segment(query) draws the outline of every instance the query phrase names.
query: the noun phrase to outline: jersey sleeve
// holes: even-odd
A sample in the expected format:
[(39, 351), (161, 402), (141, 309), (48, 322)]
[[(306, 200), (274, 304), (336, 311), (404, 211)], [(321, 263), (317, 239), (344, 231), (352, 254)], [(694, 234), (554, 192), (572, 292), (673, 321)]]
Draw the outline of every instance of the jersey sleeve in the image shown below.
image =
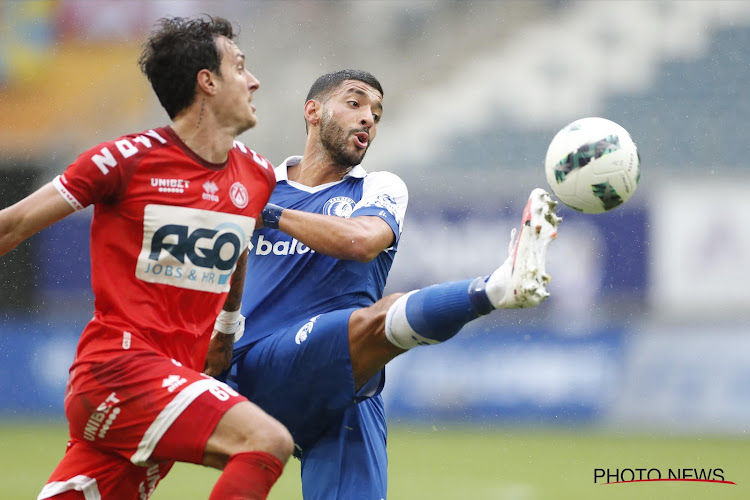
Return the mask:
[(131, 178), (135, 163), (131, 158), (133, 149), (126, 149), (125, 143), (130, 144), (125, 138), (114, 141), (100, 144), (83, 153), (72, 163), (68, 166), (64, 173), (56, 177), (53, 181), (53, 185), (74, 210), (81, 210), (90, 205), (101, 202), (114, 201), (126, 187), (124, 180)]
[(362, 199), (355, 205), (351, 217), (364, 216), (376, 216), (388, 223), (394, 233), (396, 243), (400, 238), (404, 218), (408, 202), (408, 191), (404, 182), (395, 174), (388, 172), (373, 172), (366, 175), (364, 181)]

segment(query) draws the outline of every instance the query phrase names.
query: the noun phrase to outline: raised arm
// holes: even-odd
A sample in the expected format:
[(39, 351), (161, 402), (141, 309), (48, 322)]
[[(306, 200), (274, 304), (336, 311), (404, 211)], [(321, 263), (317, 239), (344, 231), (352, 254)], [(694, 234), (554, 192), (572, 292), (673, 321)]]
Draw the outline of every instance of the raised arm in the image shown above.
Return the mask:
[(367, 216), (344, 218), (289, 209), (284, 209), (278, 220), (278, 229), (291, 236), (317, 252), (340, 259), (355, 260), (361, 262), (368, 262), (375, 258), (378, 254), (393, 244), (395, 240), (395, 236), (390, 226), (381, 218), (374, 216)]
[(390, 172), (376, 172), (368, 175), (364, 181), (362, 198), (353, 208), (352, 217), (346, 218), (283, 208), (270, 204), (266, 205), (259, 219), (265, 227), (279, 229), (319, 253), (341, 259), (369, 262), (385, 250), (394, 245), (399, 236), (408, 201), (408, 192), (406, 186), (400, 178)]
[(74, 210), (55, 188), (52, 183), (48, 183), (37, 191), (15, 204), (0, 211), (0, 256), (9, 252), (24, 240), (65, 217), (71, 214)]

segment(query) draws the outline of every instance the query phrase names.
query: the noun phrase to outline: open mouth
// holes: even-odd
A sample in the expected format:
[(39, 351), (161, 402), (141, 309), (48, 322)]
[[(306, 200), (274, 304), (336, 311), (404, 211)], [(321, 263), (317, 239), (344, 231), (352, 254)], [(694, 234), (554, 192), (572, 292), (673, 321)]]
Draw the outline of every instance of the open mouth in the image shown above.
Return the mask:
[(354, 133), (355, 143), (355, 145), (361, 148), (365, 148), (368, 146), (369, 142), (369, 136), (370, 135), (365, 132)]

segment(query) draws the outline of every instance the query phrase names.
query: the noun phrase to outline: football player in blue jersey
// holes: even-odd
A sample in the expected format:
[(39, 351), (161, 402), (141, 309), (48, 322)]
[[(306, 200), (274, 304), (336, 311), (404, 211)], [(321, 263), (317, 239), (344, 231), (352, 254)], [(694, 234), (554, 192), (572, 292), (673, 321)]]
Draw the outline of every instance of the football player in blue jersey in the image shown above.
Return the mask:
[[(556, 237), (558, 221), (550, 195), (538, 188), (530, 194), (517, 239), (513, 233), (506, 262), (488, 276), (441, 284), (408, 293), (381, 296), (398, 246), (408, 199), (407, 188), (400, 178), (389, 172), (367, 172), (359, 165), (375, 136), (383, 110), (383, 90), (376, 77), (362, 70), (344, 70), (321, 76), (311, 87), (303, 110), (308, 134), (303, 155), (290, 157), (276, 169), (277, 185), (251, 241), (242, 310), (248, 321), (248, 332), (234, 347), (229, 380), (240, 392), (288, 427), (294, 437), (297, 455), (302, 461), (302, 484), (304, 499), (385, 499), (387, 492), (386, 424), (381, 392), (385, 380), (384, 367), (390, 360), (416, 346), (440, 343), (454, 336), (468, 322), (497, 309), (535, 306), (546, 298), (545, 256), (548, 244)], [(217, 337), (211, 347), (216, 360), (233, 348), (226, 339)], [(230, 364), (227, 356), (225, 365), (208, 366), (208, 374), (217, 374)]]

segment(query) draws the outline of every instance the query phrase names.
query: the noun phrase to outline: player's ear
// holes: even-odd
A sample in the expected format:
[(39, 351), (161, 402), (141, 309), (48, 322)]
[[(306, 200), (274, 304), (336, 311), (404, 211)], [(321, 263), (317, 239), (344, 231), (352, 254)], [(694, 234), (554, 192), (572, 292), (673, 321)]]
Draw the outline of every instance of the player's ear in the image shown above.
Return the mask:
[(209, 95), (214, 95), (216, 90), (215, 76), (212, 72), (207, 69), (203, 69), (198, 72), (196, 77), (197, 83), (198, 88), (205, 93)]
[(313, 99), (309, 99), (305, 104), (304, 109), (304, 113), (305, 121), (310, 125), (316, 125), (320, 122), (320, 118), (322, 111), (322, 103)]

